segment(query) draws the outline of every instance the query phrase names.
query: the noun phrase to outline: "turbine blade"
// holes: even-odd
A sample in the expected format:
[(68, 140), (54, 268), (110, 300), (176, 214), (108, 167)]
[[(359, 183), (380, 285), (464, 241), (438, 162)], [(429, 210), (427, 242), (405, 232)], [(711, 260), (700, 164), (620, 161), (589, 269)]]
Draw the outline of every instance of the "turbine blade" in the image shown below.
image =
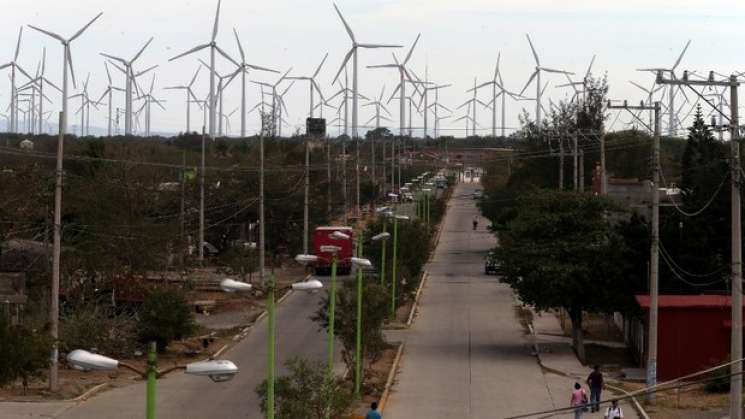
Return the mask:
[(238, 67), (242, 67), (241, 64), (240, 64), (232, 58), (218, 46), (216, 45), (215, 44), (215, 49), (225, 58), (230, 61), (235, 65)]
[(357, 44), (358, 47), (371, 49), (380, 48), (400, 48), (404, 47), (402, 45), (382, 44)]
[(203, 44), (198, 46), (197, 46), (183, 53), (173, 57), (169, 59), (169, 61), (173, 61), (177, 59), (185, 56), (211, 46), (210, 44)]
[(112, 66), (120, 71), (126, 75), (129, 73), (122, 67), (113, 62), (108, 62), (113, 65)]
[(570, 75), (574, 75), (574, 73), (572, 72), (568, 72), (563, 70), (551, 69), (553, 68), (540, 67), (540, 70), (552, 73), (565, 74)]
[(21, 26), (19, 29), (17, 44), (14, 56), (14, 61), (17, 61), (20, 52), (20, 48), (22, 37), (22, 31), (23, 27)]
[(106, 72), (109, 84), (110, 85), (112, 85), (113, 84), (112, 79), (110, 73), (110, 69), (109, 71), (108, 65), (106, 61), (104, 61), (105, 67)]
[(328, 53), (326, 53), (324, 57), (314, 73), (313, 74), (312, 78), (314, 79), (318, 75), (328, 56)]
[(25, 76), (30, 80), (32, 81), (35, 79), (29, 75), (20, 65), (16, 64), (15, 63), (15, 67)]
[(121, 62), (124, 66), (128, 66), (129, 64), (127, 61), (122, 58), (114, 56), (104, 53), (100, 53), (100, 55), (110, 59), (113, 60)]
[(134, 63), (141, 55), (144, 51), (150, 44), (153, 40), (155, 38), (151, 37), (132, 59), (130, 62), (130, 64)]
[(410, 59), (417, 44), (421, 36), (421, 33), (419, 33), (416, 38), (406, 57), (403, 62), (403, 65), (406, 65)]
[(345, 28), (353, 43), (354, 44), (356, 44), (356, 40), (352, 30), (351, 28), (346, 21), (339, 9), (335, 3), (333, 3), (333, 7), (334, 7), (342, 22), (345, 27)]
[(136, 73), (135, 78), (138, 77), (139, 77), (153, 70), (158, 67), (160, 66), (158, 65), (154, 65), (138, 73)]
[(70, 48), (69, 44), (66, 49), (67, 51), (66, 56), (66, 60), (70, 69), (71, 77), (73, 84), (74, 88), (77, 88), (76, 84), (76, 80), (74, 75), (74, 71), (71, 54)]
[(102, 16), (103, 12), (100, 12), (99, 14), (90, 21), (71, 37), (68, 42), (72, 42), (73, 41), (81, 35), (89, 27), (97, 20)]
[(501, 50), (498, 54), (498, 58), (497, 59), (495, 68), (494, 79), (493, 81), (496, 82), (499, 75), (499, 71), (501, 56)]
[(589, 78), (596, 56), (597, 55), (593, 55), (593, 56), (586, 72), (585, 77), (585, 78)]
[(672, 68), (672, 70), (675, 70), (680, 63), (689, 46), (690, 46), (691, 40), (688, 40), (685, 46), (675, 63)]
[(42, 76), (42, 80), (57, 90), (61, 93), (62, 91), (60, 88), (50, 81), (47, 78)]
[(644, 87), (633, 81), (629, 81), (629, 83), (635, 86), (640, 89), (649, 94), (651, 93), (649, 90)]
[(218, 2), (214, 23), (212, 37), (211, 39), (213, 43), (215, 42), (218, 32), (219, 24), (219, 20), (221, 4), (221, 0), (218, 0)]
[(524, 87), (519, 94), (520, 95), (522, 95), (525, 91), (527, 88), (536, 77), (538, 73), (538, 70), (534, 71), (531, 76), (527, 82)]
[(398, 68), (401, 66), (394, 64), (386, 64), (384, 65), (377, 65), (365, 66), (368, 68)]
[(540, 66), (540, 63), (538, 55), (532, 43), (532, 41), (529, 35), (527, 34), (526, 33), (526, 37), (528, 41), (533, 55), (535, 59), (537, 67), (538, 66)]
[(29, 27), (35, 30), (47, 35), (60, 41), (61, 42), (66, 42), (66, 40), (59, 35), (55, 33), (48, 31), (32, 25), (26, 25)]
[(346, 55), (341, 65), (332, 82), (332, 84), (336, 82), (338, 79), (341, 73), (345, 68), (348, 61), (351, 57), (356, 47), (352, 47)]
[(245, 54), (240, 41), (239, 36), (235, 27), (234, 26), (233, 31), (239, 50), (239, 52), (241, 56), (241, 62), (245, 64)]
[(272, 69), (255, 65), (251, 64), (246, 64), (246, 67), (256, 70), (263, 71), (271, 72), (275, 73), (279, 73), (279, 71)]
[(195, 82), (198, 76), (201, 69), (201, 65), (200, 67), (199, 65), (191, 81), (188, 85), (188, 88), (191, 88)]
[(327, 101), (325, 100), (322, 92), (319, 85), (318, 85), (314, 79), (311, 79), (311, 82), (315, 88), (321, 98), (322, 102), (323, 102)]
[(391, 95), (389, 99), (386, 103), (390, 103), (394, 98), (399, 91), (401, 87), (401, 84), (399, 83), (394, 90)]

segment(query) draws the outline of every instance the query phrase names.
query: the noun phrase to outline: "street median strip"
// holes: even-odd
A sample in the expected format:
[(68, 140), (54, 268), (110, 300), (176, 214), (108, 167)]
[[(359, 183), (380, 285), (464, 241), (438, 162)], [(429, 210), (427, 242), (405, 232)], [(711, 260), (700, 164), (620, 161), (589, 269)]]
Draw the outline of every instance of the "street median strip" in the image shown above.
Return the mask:
[(405, 344), (405, 343), (399, 343), (399, 345), (397, 352), (390, 370), (388, 376), (384, 389), (384, 391), (380, 399), (379, 406), (380, 412), (383, 412), (387, 404), (388, 399), (390, 395), (391, 388), (400, 362)]

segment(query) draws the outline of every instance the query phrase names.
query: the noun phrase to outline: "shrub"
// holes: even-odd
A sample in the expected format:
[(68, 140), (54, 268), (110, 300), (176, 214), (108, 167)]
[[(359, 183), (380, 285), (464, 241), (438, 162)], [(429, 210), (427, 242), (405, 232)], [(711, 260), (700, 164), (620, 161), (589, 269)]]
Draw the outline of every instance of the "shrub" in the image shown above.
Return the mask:
[[(329, 383), (327, 377), (327, 369), (324, 363), (295, 358), (285, 362), (289, 375), (278, 377), (275, 381), (275, 419), (294, 419), (298, 418), (317, 419), (322, 419), (326, 417), (338, 418), (345, 417), (349, 412), (352, 400), (350, 395), (342, 386), (339, 379)], [(255, 390), (260, 399), (262, 413), (266, 413), (266, 406), (267, 382), (265, 379)], [(329, 396), (331, 400), (331, 411), (329, 417), (325, 414), (327, 409)]]
[(136, 324), (134, 317), (125, 313), (119, 314), (111, 314), (96, 304), (77, 308), (60, 321), (60, 350), (65, 353), (75, 349), (90, 349), (95, 348), (97, 352), (104, 353), (110, 356), (117, 357), (129, 356), (134, 352), (137, 341)]
[(42, 377), (50, 362), (50, 354), (53, 344), (53, 340), (49, 334), (42, 330), (35, 329), (25, 325), (11, 325), (4, 315), (0, 314), (0, 386), (5, 386), (20, 379), (25, 392), (31, 379)]
[(159, 352), (163, 352), (171, 341), (188, 337), (196, 331), (196, 325), (193, 313), (182, 292), (167, 288), (155, 288), (148, 294), (138, 312), (138, 328), (140, 340), (144, 343), (155, 341)]

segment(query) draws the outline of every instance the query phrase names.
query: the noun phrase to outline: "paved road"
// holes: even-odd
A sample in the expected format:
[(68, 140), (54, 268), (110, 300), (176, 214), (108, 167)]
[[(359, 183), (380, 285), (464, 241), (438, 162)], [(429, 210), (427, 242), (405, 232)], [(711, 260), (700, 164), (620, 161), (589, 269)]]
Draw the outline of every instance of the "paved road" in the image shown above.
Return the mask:
[[(493, 235), (485, 230), (486, 220), (480, 219), (478, 231), (473, 231), (471, 223), (478, 211), (470, 194), (481, 185), (462, 182), (457, 188), (445, 221), (443, 232), (433, 260), (428, 267), (430, 275), (422, 296), (418, 316), (412, 328), (403, 334), (406, 344), (400, 371), (390, 399), (384, 413), (387, 419), (436, 418), (442, 419), (497, 418), (554, 407), (549, 384), (533, 356), (513, 309), (514, 297), (508, 286), (498, 284), (495, 277), (483, 275), (484, 254), (496, 244)], [(568, 398), (562, 394), (560, 405)]]
[[(214, 383), (207, 378), (188, 376), (181, 373), (159, 380), (157, 392), (157, 414), (160, 419), (252, 418), (263, 418), (259, 409), (259, 401), (254, 389), (266, 377), (267, 337), (266, 321), (262, 320), (253, 329), (246, 338), (225, 354), (223, 358), (232, 360), (239, 366), (240, 372), (233, 381), (222, 383)], [(139, 383), (103, 393), (84, 403), (0, 403), (0, 419), (39, 417), (73, 419), (96, 419), (135, 418), (144, 416), (145, 396), (144, 384)], [(277, 353), (279, 364), (295, 356), (326, 361), (326, 333), (318, 331), (317, 324), (308, 319), (317, 309), (321, 294), (292, 293), (280, 306), (277, 317)], [(335, 368), (343, 372), (343, 366), (340, 362)], [(277, 372), (281, 373), (285, 370), (280, 367)]]

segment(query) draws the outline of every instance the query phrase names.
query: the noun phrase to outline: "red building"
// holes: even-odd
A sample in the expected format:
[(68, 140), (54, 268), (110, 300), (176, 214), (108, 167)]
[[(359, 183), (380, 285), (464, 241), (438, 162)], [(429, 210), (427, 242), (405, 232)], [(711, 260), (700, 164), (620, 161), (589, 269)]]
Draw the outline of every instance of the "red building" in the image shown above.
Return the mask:
[[(731, 300), (730, 296), (712, 295), (660, 295), (659, 299), (657, 380), (668, 380), (683, 376), (728, 361), (730, 352), (731, 320)], [(650, 299), (648, 295), (636, 296), (637, 301), (645, 313), (643, 319), (643, 342), (636, 342), (637, 354), (645, 363), (647, 353), (646, 344), (648, 337), (648, 314)]]

